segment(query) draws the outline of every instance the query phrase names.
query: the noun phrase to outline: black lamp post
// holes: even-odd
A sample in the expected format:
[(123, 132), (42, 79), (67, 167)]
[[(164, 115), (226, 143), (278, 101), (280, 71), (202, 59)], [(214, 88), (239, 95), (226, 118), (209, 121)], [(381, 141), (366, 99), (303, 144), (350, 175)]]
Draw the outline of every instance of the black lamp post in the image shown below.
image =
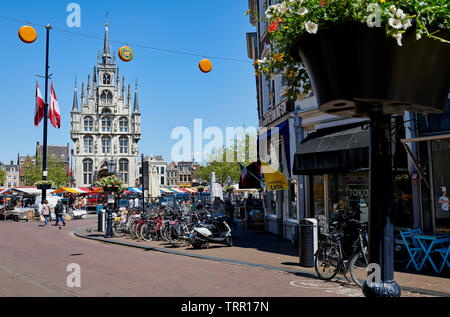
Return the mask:
[[(225, 182), (225, 185), (228, 186), (226, 187), (231, 186), (232, 182), (231, 178), (232, 177), (228, 176)], [(231, 195), (231, 192), (227, 190), (228, 196), (229, 199)]]
[[(107, 229), (106, 233), (105, 238), (113, 238), (114, 234), (112, 228), (113, 221), (112, 212), (115, 203), (110, 201), (115, 198), (114, 197), (114, 192), (118, 190), (115, 186), (110, 188), (106, 187), (106, 191), (108, 192), (108, 208)], [(107, 162), (108, 174), (109, 176), (114, 175), (116, 166), (116, 162), (113, 157)]]
[[(198, 178), (199, 186), (202, 186), (203, 184), (203, 180), (200, 176), (199, 180)], [(199, 195), (198, 200), (202, 199), (201, 198), (201, 192), (199, 192)]]

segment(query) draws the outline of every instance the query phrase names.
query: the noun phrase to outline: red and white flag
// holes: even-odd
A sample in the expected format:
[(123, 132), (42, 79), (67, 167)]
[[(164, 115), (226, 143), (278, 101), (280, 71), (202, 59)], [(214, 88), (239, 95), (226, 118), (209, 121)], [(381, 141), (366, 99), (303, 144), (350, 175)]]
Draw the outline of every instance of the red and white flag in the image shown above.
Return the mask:
[(61, 125), (60, 111), (59, 108), (58, 103), (55, 92), (53, 88), (53, 83), (51, 83), (50, 101), (49, 110), (49, 114), (51, 122), (54, 127), (59, 129)]
[(36, 127), (40, 125), (39, 124), (44, 117), (44, 101), (41, 95), (40, 88), (39, 90), (38, 82), (36, 82), (36, 96), (35, 115), (34, 122)]

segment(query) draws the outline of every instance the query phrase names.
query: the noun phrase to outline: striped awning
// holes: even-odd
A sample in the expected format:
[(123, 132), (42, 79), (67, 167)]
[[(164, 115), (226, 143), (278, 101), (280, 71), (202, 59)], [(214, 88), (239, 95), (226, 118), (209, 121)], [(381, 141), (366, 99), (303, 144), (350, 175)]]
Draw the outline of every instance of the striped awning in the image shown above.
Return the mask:
[(11, 190), (12, 189), (8, 188), (6, 189), (0, 190), (0, 194), (3, 194)]
[(171, 188), (169, 189), (176, 193), (186, 193), (186, 192), (179, 188)]
[(190, 193), (197, 193), (198, 191), (194, 188), (185, 188), (183, 189)]
[(174, 191), (168, 188), (160, 188), (160, 192), (163, 193), (174, 193)]
[(142, 194), (142, 189), (140, 188), (133, 188), (132, 187), (128, 188), (129, 191), (133, 193)]
[(74, 194), (85, 194), (89, 193), (89, 190), (85, 188), (66, 188), (62, 187), (52, 192), (54, 194), (58, 194), (66, 192)]

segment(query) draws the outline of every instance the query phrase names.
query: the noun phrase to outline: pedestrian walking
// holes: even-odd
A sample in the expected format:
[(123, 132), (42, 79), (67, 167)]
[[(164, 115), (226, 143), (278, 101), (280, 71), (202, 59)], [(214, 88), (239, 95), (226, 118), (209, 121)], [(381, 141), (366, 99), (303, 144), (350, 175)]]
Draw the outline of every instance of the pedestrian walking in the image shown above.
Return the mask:
[(45, 222), (44, 226), (46, 227), (48, 224), (48, 220), (50, 216), (51, 212), (50, 205), (49, 207), (48, 200), (44, 200), (43, 204), (42, 205), (41, 214), (44, 218), (44, 222)]
[(84, 210), (87, 211), (87, 206), (88, 202), (86, 196), (83, 198), (84, 208)]
[(55, 209), (56, 221), (55, 226), (58, 226), (60, 219), (62, 222), (64, 227), (66, 224), (65, 225), (64, 214), (64, 204), (62, 200), (59, 200), (56, 206), (55, 205)]

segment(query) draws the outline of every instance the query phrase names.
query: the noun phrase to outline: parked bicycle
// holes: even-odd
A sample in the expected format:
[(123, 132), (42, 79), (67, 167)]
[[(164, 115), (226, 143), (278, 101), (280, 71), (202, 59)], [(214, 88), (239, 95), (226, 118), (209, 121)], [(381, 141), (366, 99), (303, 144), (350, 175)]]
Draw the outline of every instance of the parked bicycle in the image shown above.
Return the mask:
[(357, 286), (362, 287), (367, 274), (366, 270), (368, 265), (368, 247), (367, 224), (362, 224), (355, 220), (347, 220), (358, 224), (358, 237), (351, 246), (352, 253), (351, 256), (346, 256), (344, 249), (344, 234), (342, 230), (339, 230), (339, 225), (334, 223), (335, 226), (329, 234), (325, 233), (320, 234), (320, 238), (319, 247), (315, 255), (315, 271), (318, 278), (325, 280), (331, 280), (338, 274), (343, 275), (348, 281), (347, 273), (350, 273), (351, 279)]

